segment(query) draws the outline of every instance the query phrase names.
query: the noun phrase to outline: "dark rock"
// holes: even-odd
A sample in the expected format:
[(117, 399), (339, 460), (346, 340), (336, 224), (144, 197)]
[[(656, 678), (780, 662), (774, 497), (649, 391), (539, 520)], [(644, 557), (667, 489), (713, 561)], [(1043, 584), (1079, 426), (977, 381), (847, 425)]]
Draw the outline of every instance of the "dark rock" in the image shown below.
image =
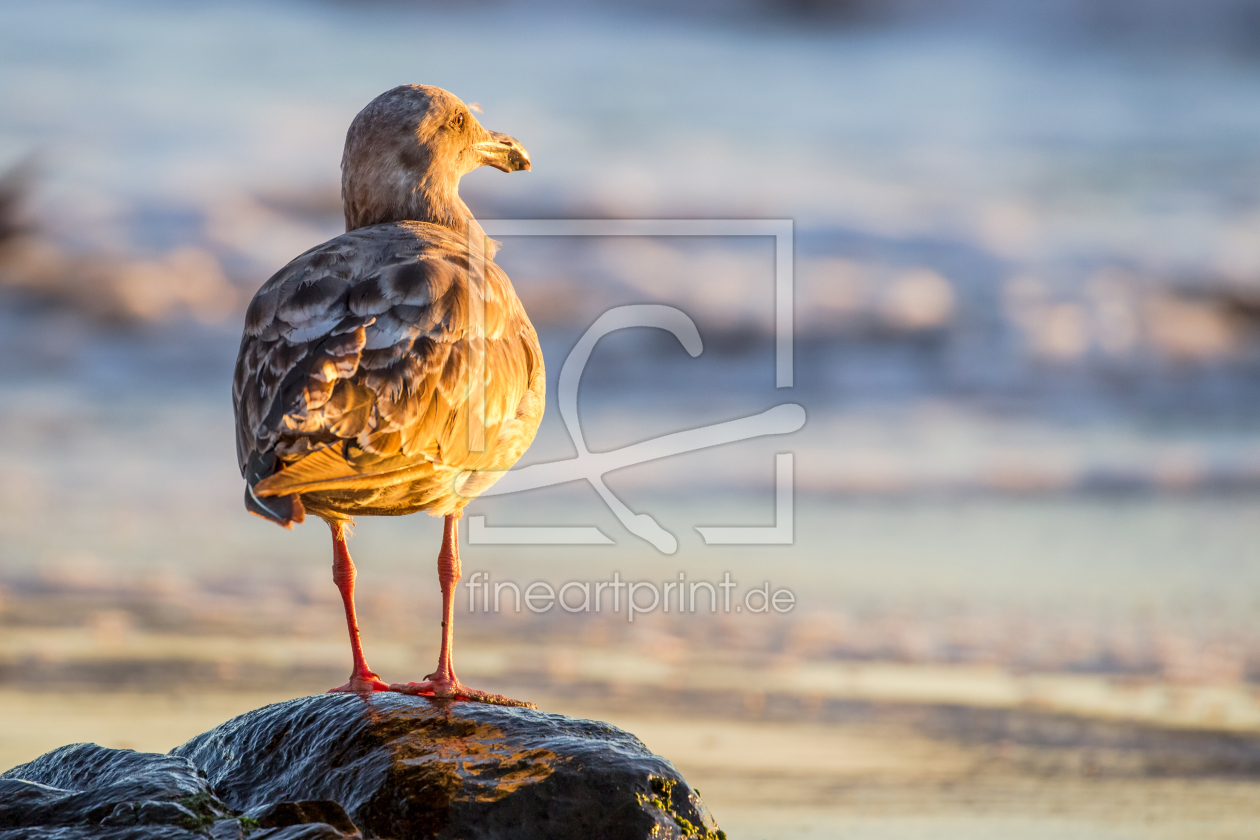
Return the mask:
[(104, 829), (97, 827), (76, 826), (56, 828), (42, 827), (31, 827), (9, 831), (0, 831), (0, 840), (205, 840), (204, 835), (171, 826), (162, 826)]
[[(44, 833), (13, 835), (51, 837), (50, 828), (89, 826), (124, 832), (118, 836), (134, 836), (131, 826), (142, 824), (198, 831), (213, 818), (227, 815), (227, 808), (211, 792), (204, 775), (188, 760), (173, 756), (103, 748), (92, 744), (77, 744), (57, 749), (35, 760), (0, 774), (0, 829), (42, 829)], [(168, 836), (159, 831), (143, 834), (147, 837)]]
[(186, 827), (197, 827), (198, 818), (191, 810), (176, 802), (155, 802), (151, 801), (142, 803), (136, 810), (136, 822), (141, 825), (156, 825), (171, 824), (182, 825)]
[(260, 828), (277, 828), (312, 823), (321, 823), (329, 825), (344, 833), (353, 834), (359, 831), (340, 804), (331, 800), (314, 800), (297, 802), (279, 802), (247, 811), (245, 816), (256, 821)]
[(257, 831), (249, 834), (249, 840), (344, 840), (348, 836), (329, 825), (321, 823), (311, 823), (291, 826), (285, 828)]
[(223, 819), (215, 822), (210, 826), (209, 833), (211, 840), (243, 840), (245, 833), (242, 825), (240, 821), (236, 819)]
[(368, 696), (326, 695), (298, 699), (245, 714), (194, 739), (172, 752), (203, 769), (216, 793), (235, 811), (252, 811), (274, 803), (330, 800), (339, 803), (366, 837), (561, 839), (566, 838), (669, 838), (721, 836), (703, 804), (669, 762), (647, 750), (637, 738), (610, 725), (517, 708), (381, 693)]
[(668, 762), (650, 752), (633, 736), (609, 725), (522, 709), (390, 694), (324, 695), (300, 699), (250, 712), (194, 739), (166, 756), (82, 744), (61, 748), (0, 775), (0, 840), (344, 840), (356, 838), (566, 839), (724, 838), (698, 797)]
[(171, 801), (208, 792), (204, 773), (185, 759), (173, 756), (104, 748), (93, 744), (76, 744), (54, 750), (32, 761), (0, 774), (0, 779), (20, 779), (66, 790), (79, 790), (110, 785), (128, 793), (133, 800)]
[(0, 827), (9, 827), (17, 823), (12, 822), (11, 812), (38, 809), (60, 801), (70, 795), (70, 791), (24, 780), (0, 778)]
[(111, 814), (103, 818), (99, 824), (106, 827), (128, 827), (138, 824), (137, 807), (132, 803), (118, 803)]

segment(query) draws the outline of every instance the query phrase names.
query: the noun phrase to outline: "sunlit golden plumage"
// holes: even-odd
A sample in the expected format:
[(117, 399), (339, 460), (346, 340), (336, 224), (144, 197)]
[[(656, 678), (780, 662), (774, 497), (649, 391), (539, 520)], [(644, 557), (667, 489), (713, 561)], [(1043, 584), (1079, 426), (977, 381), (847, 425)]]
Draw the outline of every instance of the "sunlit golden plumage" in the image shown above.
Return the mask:
[(505, 273), (488, 259), (479, 285), (484, 297), (484, 449), (469, 451), (469, 271), (466, 240), (438, 225), (404, 221), (354, 230), (300, 256), (264, 285), (251, 304), (233, 385), (238, 412), (238, 458), (252, 485), (257, 505), (276, 508), (267, 499), (297, 494), (305, 511), (336, 520), (356, 515), (399, 515), (424, 510), (436, 515), (455, 514), (523, 454), (541, 419), (545, 382), (537, 337)]

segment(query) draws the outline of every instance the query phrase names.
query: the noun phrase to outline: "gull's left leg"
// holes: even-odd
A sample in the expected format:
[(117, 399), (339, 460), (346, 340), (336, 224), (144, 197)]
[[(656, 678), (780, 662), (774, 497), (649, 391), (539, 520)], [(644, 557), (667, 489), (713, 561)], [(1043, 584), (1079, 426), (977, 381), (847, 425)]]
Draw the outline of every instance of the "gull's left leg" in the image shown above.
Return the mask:
[(334, 547), (333, 577), (342, 597), (352, 651), (352, 672), (350, 680), (343, 685), (329, 690), (328, 693), (363, 693), (387, 690), (388, 686), (368, 666), (363, 651), (354, 603), (354, 586), (357, 573), (346, 544), (345, 535), (347, 524), (343, 521), (329, 521)]
[(438, 574), (441, 587), (443, 604), (442, 639), (437, 670), (426, 677), (423, 682), (390, 685), (390, 690), (408, 694), (427, 695), (443, 698), (462, 699), (501, 705), (536, 708), (534, 704), (466, 687), (458, 680), (453, 667), (453, 644), (454, 590), (461, 576), (461, 567), (458, 549), (457, 517), (453, 515), (445, 516), (443, 544), (438, 560)]

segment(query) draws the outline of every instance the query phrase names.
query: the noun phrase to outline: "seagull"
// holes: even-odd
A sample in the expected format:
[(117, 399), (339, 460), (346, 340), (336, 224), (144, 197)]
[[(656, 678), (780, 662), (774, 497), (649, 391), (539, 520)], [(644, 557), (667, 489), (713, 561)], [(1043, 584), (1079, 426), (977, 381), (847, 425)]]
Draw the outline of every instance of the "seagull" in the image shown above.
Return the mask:
[[(464, 507), (517, 461), (532, 442), (545, 408), (545, 372), (537, 335), (505, 272), (491, 260), (498, 244), (488, 239), (457, 191), (461, 176), (486, 164), (508, 173), (531, 169), (528, 152), (511, 136), (485, 129), (461, 99), (435, 86), (403, 85), (378, 96), (355, 117), (348, 131), (342, 162), (342, 198), (347, 232), (300, 255), (263, 284), (249, 305), (232, 385), (239, 465), (246, 482), (245, 505), (250, 512), (290, 529), (311, 513), (328, 523), (333, 541), (333, 578), (342, 596), (354, 664), (349, 681), (330, 692), (390, 691), (528, 707), (533, 705), (470, 688), (458, 681), (453, 664), (454, 589), (461, 576), (457, 524)], [(444, 607), (438, 668), (420, 682), (387, 684), (369, 667), (363, 651), (354, 604), (355, 567), (345, 542), (355, 516), (405, 515), (422, 510), (445, 519), (437, 566)]]

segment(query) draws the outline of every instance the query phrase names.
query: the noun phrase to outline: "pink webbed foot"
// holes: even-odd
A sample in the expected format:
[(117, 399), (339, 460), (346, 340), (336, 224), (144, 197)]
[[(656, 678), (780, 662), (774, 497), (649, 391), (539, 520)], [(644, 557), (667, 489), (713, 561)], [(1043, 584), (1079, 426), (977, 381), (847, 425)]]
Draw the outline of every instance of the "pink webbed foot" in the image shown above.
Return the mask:
[(391, 686), (380, 679), (378, 675), (369, 671), (362, 674), (353, 674), (350, 680), (341, 686), (330, 689), (325, 693), (354, 693), (361, 694), (391, 690)]
[(430, 678), (423, 681), (388, 685), (389, 691), (418, 696), (429, 696), (441, 699), (450, 699), (524, 708), (537, 709), (536, 704), (467, 687), (456, 679), (452, 680), (442, 680)]

